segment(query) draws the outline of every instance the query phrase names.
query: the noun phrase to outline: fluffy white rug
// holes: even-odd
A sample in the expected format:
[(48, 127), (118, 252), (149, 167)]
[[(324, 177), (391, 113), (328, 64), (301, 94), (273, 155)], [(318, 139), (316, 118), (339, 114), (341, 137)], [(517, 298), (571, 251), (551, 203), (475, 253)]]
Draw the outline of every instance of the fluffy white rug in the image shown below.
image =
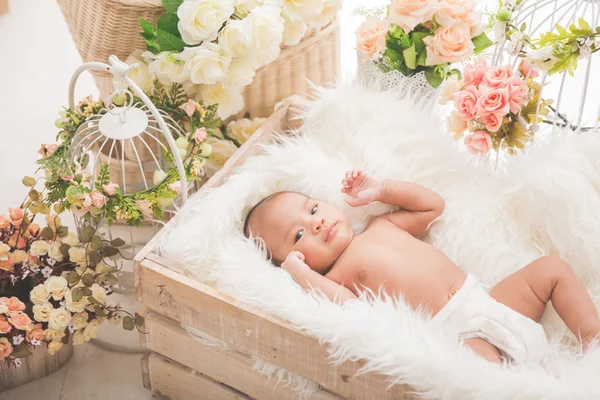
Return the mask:
[(430, 329), (428, 319), (412, 311), (402, 300), (350, 301), (343, 307), (306, 293), (283, 271), (270, 265), (255, 247), (244, 239), (241, 233), (244, 213), (262, 197), (279, 190), (295, 190), (336, 204), (346, 210), (357, 233), (375, 215), (389, 208), (379, 203), (353, 210), (340, 199), (339, 182), (347, 168), (359, 167), (374, 175), (418, 182), (441, 193), (447, 201), (446, 213), (431, 228), (427, 240), (441, 249), (463, 269), (476, 274), (486, 283), (493, 284), (541, 255), (557, 254), (566, 259), (594, 296), (600, 295), (600, 144), (599, 132), (554, 138), (531, 149), (528, 154), (511, 159), (502, 175), (491, 174), (488, 169), (475, 166), (465, 152), (459, 151), (440, 126), (390, 93), (371, 93), (352, 84), (332, 90), (320, 89), (318, 98), (305, 113), (302, 135), (286, 140), (282, 146), (266, 146), (264, 155), (252, 158), (222, 186), (190, 200), (181, 212), (180, 225), (169, 234), (161, 246), (167, 257), (184, 263), (190, 275), (240, 299), (283, 317), (327, 342), (336, 360), (361, 359), (369, 360), (364, 369), (386, 374), (391, 381), (409, 384), (428, 398), (455, 399), (600, 399), (600, 350), (579, 354), (565, 328), (551, 309), (545, 316), (544, 325), (552, 340), (543, 365), (529, 368), (503, 367), (488, 363), (457, 343), (455, 339), (446, 337)]

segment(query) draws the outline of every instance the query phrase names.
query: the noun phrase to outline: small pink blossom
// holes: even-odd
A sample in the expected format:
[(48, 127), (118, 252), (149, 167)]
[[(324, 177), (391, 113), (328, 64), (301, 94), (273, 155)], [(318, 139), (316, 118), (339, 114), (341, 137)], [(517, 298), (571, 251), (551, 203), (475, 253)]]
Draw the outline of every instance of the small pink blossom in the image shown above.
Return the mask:
[(179, 107), (181, 109), (189, 116), (187, 117), (192, 117), (198, 106), (198, 103), (192, 99), (188, 99), (188, 101), (184, 104)]
[(512, 76), (512, 68), (508, 65), (500, 66), (490, 67), (485, 73), (483, 77), (483, 83), (489, 87), (496, 88), (502, 88), (507, 85), (509, 80)]
[(475, 119), (477, 111), (476, 105), (479, 97), (479, 91), (475, 86), (471, 85), (464, 90), (457, 92), (454, 97), (454, 103), (457, 110), (461, 119), (467, 121)]
[(105, 185), (102, 186), (103, 190), (110, 196), (112, 196), (116, 193), (116, 189), (119, 189), (119, 185), (115, 183), (111, 182), (109, 184)]
[(198, 144), (206, 140), (207, 139), (207, 135), (206, 128), (202, 127), (202, 128), (197, 129), (195, 133), (194, 134), (194, 139), (196, 142)]
[(16, 209), (9, 208), (9, 217), (10, 221), (15, 227), (19, 227), (21, 224), (23, 220), (24, 216), (23, 209), (19, 208), (14, 208)]
[(539, 76), (539, 69), (535, 68), (531, 64), (527, 59), (523, 59), (519, 65), (518, 70), (523, 77), (535, 78)]
[(529, 89), (525, 81), (516, 77), (514, 77), (509, 80), (507, 87), (509, 92), (509, 99), (510, 111), (516, 114), (519, 112), (522, 106), (526, 105), (529, 99)]
[(87, 209), (92, 206), (92, 199), (90, 195), (91, 194), (85, 194), (83, 198), (83, 207)]
[(389, 27), (389, 22), (380, 20), (379, 18), (371, 17), (358, 27), (356, 32), (357, 48), (360, 52), (372, 58), (376, 57), (384, 51), (386, 47), (386, 38)]
[(467, 128), (467, 123), (461, 119), (457, 111), (453, 111), (447, 118), (447, 127), (450, 132), (456, 135), (461, 135)]
[(480, 122), (484, 124), (489, 131), (494, 132), (498, 131), (498, 130), (502, 124), (503, 117), (499, 117), (495, 114), (492, 113), (485, 116), (481, 117)]
[(481, 83), (486, 72), (488, 68), (486, 59), (482, 57), (478, 57), (474, 63), (465, 65), (464, 72), (464, 83), (466, 86), (473, 85), (477, 87)]
[(55, 153), (58, 148), (58, 144), (42, 144), (39, 149), (38, 152), (43, 158), (48, 158), (50, 157)]
[(492, 113), (501, 118), (510, 111), (508, 88), (493, 88), (482, 86), (480, 92), (480, 97), (478, 98), (476, 107), (478, 116), (486, 116)]
[[(90, 198), (93, 206), (97, 208), (102, 208), (105, 204), (106, 200), (104, 195), (100, 192), (96, 190), (93, 190), (89, 195)], [(85, 201), (84, 204), (85, 206)]]
[(168, 189), (169, 189), (176, 192), (178, 194), (182, 193), (181, 192), (181, 184), (180, 180), (175, 182), (168, 185)]
[(491, 150), (492, 146), (492, 141), (490, 136), (487, 132), (480, 130), (470, 135), (465, 138), (465, 144), (470, 152), (477, 155), (481, 155), (485, 154)]

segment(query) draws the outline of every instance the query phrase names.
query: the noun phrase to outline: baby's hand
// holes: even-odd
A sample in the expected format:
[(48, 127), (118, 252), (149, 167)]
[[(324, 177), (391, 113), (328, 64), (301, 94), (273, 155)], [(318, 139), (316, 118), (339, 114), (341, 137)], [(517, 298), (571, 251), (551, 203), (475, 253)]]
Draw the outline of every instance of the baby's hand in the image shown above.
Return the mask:
[(383, 180), (376, 179), (357, 169), (346, 172), (346, 176), (342, 181), (342, 187), (341, 191), (347, 195), (345, 201), (350, 205), (354, 207), (365, 205), (378, 200), (381, 196), (383, 185)]
[(285, 260), (281, 265), (281, 268), (288, 272), (295, 280), (298, 273), (305, 268), (309, 268), (305, 262), (305, 257), (301, 252), (297, 251), (293, 251), (288, 254)]

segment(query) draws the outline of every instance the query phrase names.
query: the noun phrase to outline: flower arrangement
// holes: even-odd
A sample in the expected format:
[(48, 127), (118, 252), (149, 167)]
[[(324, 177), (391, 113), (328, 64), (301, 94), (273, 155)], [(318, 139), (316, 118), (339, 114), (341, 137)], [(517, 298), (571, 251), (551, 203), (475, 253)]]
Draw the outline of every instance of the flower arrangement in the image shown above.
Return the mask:
[(135, 53), (125, 62), (130, 64), (136, 61), (141, 65), (131, 76), (145, 92), (149, 92), (154, 79), (160, 80), (163, 84), (182, 83), (190, 96), (195, 95), (196, 100), (206, 105), (218, 104), (217, 111), (219, 117), (224, 119), (240, 111), (243, 107), (242, 88), (251, 83), (257, 69), (277, 59), (282, 45), (296, 45), (310, 28), (317, 28), (330, 23), (341, 7), (341, 0), (162, 0), (167, 13), (159, 19), (156, 27), (142, 19), (143, 38), (147, 41), (147, 51)]
[(505, 0), (500, 2), (500, 7), (497, 13), (492, 16), (490, 25), (494, 25), (495, 36), (500, 41), (508, 41), (507, 50), (510, 55), (525, 58), (534, 66), (550, 75), (566, 71), (572, 76), (577, 66), (578, 60), (589, 57), (600, 50), (600, 26), (593, 28), (582, 18), (578, 19), (577, 23), (566, 27), (556, 24), (555, 30), (543, 33), (537, 38), (530, 37), (526, 32), (526, 22), (517, 27), (512, 20), (513, 13), (522, 4), (522, 0)]
[[(76, 215), (97, 224), (104, 219), (110, 224), (117, 220), (138, 227), (144, 219), (161, 219), (164, 208), (170, 205), (181, 189), (180, 178), (176, 167), (172, 164), (167, 171), (156, 170), (154, 174), (154, 185), (145, 191), (125, 194), (121, 190), (118, 184), (111, 181), (108, 164), (101, 165), (93, 187), (90, 181), (91, 176), (88, 170), (88, 156), (84, 155), (72, 163), (67, 160), (67, 154), (77, 130), (94, 116), (106, 112), (103, 102), (94, 102), (89, 96), (72, 109), (64, 110), (56, 124), (61, 130), (57, 136), (63, 141), (59, 144), (43, 144), (39, 151), (42, 157), (38, 162), (40, 169), (45, 169), (48, 194), (45, 199), (36, 199), (28, 206), (33, 212), (52, 207), (59, 213), (69, 210)], [(185, 167), (186, 179), (190, 181), (201, 179), (204, 173), (203, 169), (214, 149), (207, 141), (210, 135), (215, 137), (221, 122), (216, 116), (216, 106), (203, 107), (195, 101), (186, 97), (181, 84), (174, 84), (168, 89), (159, 82), (155, 82), (153, 94), (149, 97), (157, 108), (166, 112), (181, 126), (187, 130), (186, 137), (179, 137), (176, 142)], [(173, 161), (173, 154), (167, 150), (164, 155), (167, 160)]]
[(519, 64), (518, 72), (515, 76), (510, 66), (488, 66), (486, 60), (480, 57), (474, 62), (465, 66), (463, 79), (452, 77), (445, 83), (439, 101), (442, 105), (452, 100), (455, 108), (447, 118), (448, 130), (455, 134), (455, 139), (462, 139), (465, 131), (469, 132), (464, 141), (468, 150), (474, 154), (482, 155), (492, 150), (506, 149), (510, 154), (525, 147), (537, 130), (542, 117), (535, 117), (539, 101), (539, 115), (548, 115), (549, 100), (540, 100), (541, 85), (534, 80), (540, 72), (524, 60)]
[(373, 16), (369, 17), (357, 30), (357, 48), (360, 54), (373, 59), (382, 71), (399, 70), (404, 76), (410, 76), (423, 71), (429, 84), (436, 89), (448, 75), (460, 74), (458, 70), (449, 70), (449, 64), (464, 61), (474, 54), (478, 54), (492, 44), (485, 33), (480, 13), (474, 10), (475, 1), (471, 0), (391, 0), (385, 20)]
[[(126, 243), (120, 239), (109, 241), (102, 239), (91, 225), (86, 226), (79, 236), (62, 225), (59, 215), (52, 214), (48, 206), (40, 207), (47, 202), (44, 193), (34, 189), (36, 182), (33, 178), (25, 177), (23, 183), (30, 188), (27, 200), (17, 208), (9, 209), (7, 214), (0, 216), (0, 318), (0, 359), (18, 368), (22, 363), (21, 359), (29, 356), (37, 348), (44, 345), (51, 356), (72, 340), (72, 344), (81, 344), (95, 337), (99, 326), (107, 321), (114, 324), (122, 323), (124, 329), (131, 330), (142, 327), (144, 319), (136, 313), (132, 315), (119, 307), (107, 303), (112, 286), (118, 281), (114, 273), (118, 270), (105, 264), (104, 258), (119, 254), (119, 248)], [(46, 227), (42, 228), (35, 221), (36, 217), (45, 215)]]

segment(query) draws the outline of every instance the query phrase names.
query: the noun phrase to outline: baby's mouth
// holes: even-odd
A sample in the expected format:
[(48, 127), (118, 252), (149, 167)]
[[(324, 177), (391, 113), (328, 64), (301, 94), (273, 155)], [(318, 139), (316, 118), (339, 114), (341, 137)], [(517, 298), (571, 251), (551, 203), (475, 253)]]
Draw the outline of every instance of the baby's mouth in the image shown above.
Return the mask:
[(330, 238), (334, 232), (335, 229), (337, 225), (337, 222), (329, 226), (329, 227), (326, 232), (325, 238), (325, 242), (328, 242)]

